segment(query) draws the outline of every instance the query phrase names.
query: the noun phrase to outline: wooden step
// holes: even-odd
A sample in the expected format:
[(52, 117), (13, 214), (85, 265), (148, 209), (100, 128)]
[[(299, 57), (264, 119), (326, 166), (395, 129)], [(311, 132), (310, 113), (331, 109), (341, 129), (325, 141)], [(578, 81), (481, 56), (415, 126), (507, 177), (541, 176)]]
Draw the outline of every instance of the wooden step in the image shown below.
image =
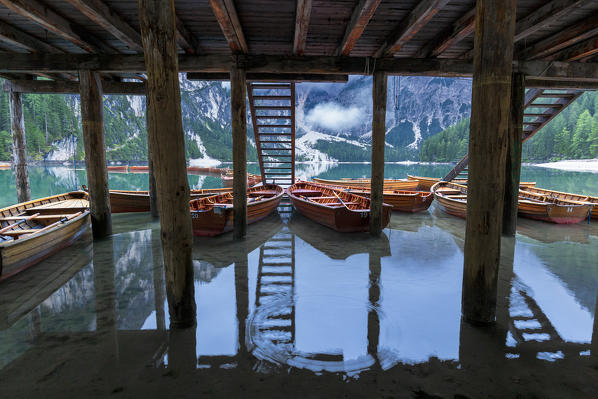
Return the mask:
[(291, 89), (291, 85), (290, 83), (286, 84), (278, 84), (280, 83), (274, 84), (259, 84), (255, 83), (257, 84), (251, 84), (251, 88), (254, 89), (260, 90), (269, 89)]
[(263, 125), (265, 124), (258, 124), (260, 125), (255, 125), (259, 128), (290, 128), (293, 126), (289, 124), (288, 125), (282, 124), (269, 124)]
[(287, 106), (283, 106), (267, 105), (265, 106), (261, 105), (259, 106), (254, 106), (254, 109), (257, 110), (291, 110), (292, 108), (293, 107)]
[(269, 143), (286, 144), (291, 144), (294, 142), (290, 141), (281, 141), (263, 140), (258, 141), (261, 143)]
[(285, 132), (279, 133), (262, 132), (258, 132), (258, 136), (292, 136), (292, 133)]
[(290, 115), (256, 115), (255, 118), (258, 119), (292, 119), (292, 116)]
[(288, 95), (254, 95), (253, 98), (255, 100), (290, 100), (292, 96)]

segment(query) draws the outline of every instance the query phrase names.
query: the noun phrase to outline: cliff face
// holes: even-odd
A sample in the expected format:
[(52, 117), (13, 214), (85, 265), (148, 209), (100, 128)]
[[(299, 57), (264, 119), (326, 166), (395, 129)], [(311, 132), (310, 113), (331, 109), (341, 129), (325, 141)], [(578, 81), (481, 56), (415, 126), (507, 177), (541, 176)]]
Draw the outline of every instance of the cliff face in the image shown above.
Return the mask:
[[(348, 83), (302, 83), (297, 85), (297, 158), (306, 161), (365, 161), (369, 159), (369, 145), (371, 138), (372, 105), (371, 100), (371, 76), (352, 76)], [(388, 77), (387, 130), (387, 160), (397, 161), (416, 158), (422, 140), (439, 132), (470, 114), (471, 79), (460, 79), (417, 77)], [(181, 77), (181, 105), (187, 152), (192, 163), (214, 163), (231, 160), (230, 91), (228, 83), (200, 81), (189, 81)], [(105, 109), (107, 158), (112, 161), (145, 160), (147, 155), (145, 124), (145, 101), (144, 97), (124, 96), (105, 96)], [(42, 154), (45, 159), (60, 160), (71, 160), (76, 149), (81, 157), (80, 129), (51, 143), (48, 151)], [(249, 160), (255, 160), (256, 154), (250, 116), (248, 115)], [(79, 118), (79, 101), (77, 96), (69, 96), (67, 104), (73, 116)]]

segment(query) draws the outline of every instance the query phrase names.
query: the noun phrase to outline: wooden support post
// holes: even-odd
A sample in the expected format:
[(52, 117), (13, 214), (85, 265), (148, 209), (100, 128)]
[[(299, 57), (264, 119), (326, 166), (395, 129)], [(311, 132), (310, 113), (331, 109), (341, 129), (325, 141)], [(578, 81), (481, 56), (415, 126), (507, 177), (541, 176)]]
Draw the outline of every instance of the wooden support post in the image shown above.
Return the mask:
[(154, 295), (154, 299), (156, 314), (156, 329), (160, 331), (166, 331), (165, 315), (164, 308), (165, 297), (164, 288), (164, 269), (160, 261), (161, 253), (159, 246), (160, 244), (159, 231), (152, 229), (150, 245), (152, 254)]
[(148, 138), (153, 156), (153, 166), (157, 192), (157, 204), (160, 217), (161, 235), (171, 327), (188, 327), (194, 325), (196, 320), (193, 277), (192, 252), (193, 241), (189, 203), (189, 186), (187, 176), (182, 120), (175, 25), (174, 0), (138, 0), (140, 23), (147, 75), (149, 115)]
[(368, 352), (376, 361), (377, 366), (379, 366), (378, 351), (380, 332), (380, 321), (378, 311), (380, 296), (380, 285), (381, 263), (380, 255), (370, 250), (369, 259), (369, 303), (370, 307), (368, 311), (368, 330), (367, 334), (368, 342)]
[(233, 202), (234, 220), (233, 239), (240, 239), (245, 237), (247, 228), (247, 154), (246, 146), (247, 142), (246, 121), (247, 116), (246, 109), (246, 79), (245, 70), (234, 65), (231, 69), (230, 75), (231, 83), (231, 103), (232, 125), (233, 151)]
[(517, 223), (518, 200), (521, 166), (523, 124), (523, 120), (525, 96), (525, 75), (518, 73), (512, 74), (511, 93), (511, 109), (509, 122), (505, 177), (505, 188), (503, 218), (503, 234), (509, 236), (515, 236)]
[(17, 198), (19, 203), (31, 200), (30, 191), (30, 186), (28, 174), (25, 131), (23, 111), (22, 98), (22, 93), (9, 91), (9, 100), (11, 124), (11, 130), (13, 141), (13, 160), (15, 172), (17, 194)]
[(516, 0), (507, 0), (498, 2), (489, 0), (477, 0), (476, 32), (474, 46), (474, 70), (470, 129), (468, 193), (462, 300), (462, 313), (466, 321), (483, 324), (495, 322), (497, 290), (497, 278), (500, 259), (500, 250), (504, 196), (506, 148), (509, 125), (513, 44), (515, 24)]
[(153, 154), (151, 142), (149, 139), (149, 131), (153, 123), (151, 119), (151, 114), (152, 113), (148, 112), (149, 106), (149, 98), (150, 97), (146, 96), (146, 130), (148, 133), (148, 176), (149, 182), (148, 189), (150, 201), (150, 211), (153, 218), (157, 219), (159, 216), (157, 201), (157, 194), (154, 170)]
[(83, 133), (87, 179), (89, 191), (92, 228), (94, 238), (104, 238), (112, 233), (111, 215), (105, 147), (103, 111), (102, 90), (101, 81), (99, 73), (88, 70), (79, 71), (82, 128)]
[(370, 233), (374, 236), (380, 235), (382, 228), (382, 215), (384, 172), (385, 126), (385, 120), (387, 97), (387, 77), (385, 73), (381, 71), (375, 71), (373, 75), (373, 88), (372, 92), (373, 100), (372, 143), (371, 185), (370, 206)]

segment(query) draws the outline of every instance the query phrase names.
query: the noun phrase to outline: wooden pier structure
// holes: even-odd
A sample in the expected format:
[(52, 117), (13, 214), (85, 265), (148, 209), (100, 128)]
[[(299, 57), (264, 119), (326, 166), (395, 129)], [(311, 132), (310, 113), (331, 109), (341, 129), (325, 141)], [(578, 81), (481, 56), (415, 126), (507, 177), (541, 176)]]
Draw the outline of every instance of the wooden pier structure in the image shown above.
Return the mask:
[[(190, 0), (0, 0), (0, 45), (7, 54), (0, 58), (0, 76), (10, 81), (4, 86), (10, 97), (19, 197), (27, 197), (28, 183), (20, 93), (77, 93), (81, 95), (87, 170), (95, 235), (100, 237), (111, 233), (102, 124), (101, 95), (116, 93), (148, 96), (148, 139), (160, 217), (168, 296), (173, 325), (189, 325), (194, 311), (191, 260), (191, 232), (180, 103), (179, 74), (185, 71), (191, 79), (231, 80), (235, 223), (234, 238), (243, 239), (246, 229), (246, 149), (247, 131), (246, 90), (248, 82), (340, 81), (350, 74), (373, 75), (372, 188), (371, 233), (379, 235), (384, 167), (384, 142), (386, 75), (420, 75), (444, 77), (474, 77), (469, 160), (469, 191), (463, 296), (465, 319), (477, 323), (492, 323), (495, 318), (497, 274), (503, 224), (511, 235), (514, 230), (513, 198), (517, 198), (522, 139), (528, 138), (584, 90), (598, 88), (597, 38), (598, 2), (579, 0), (356, 0), (352, 1)], [(541, 106), (521, 98), (527, 86), (526, 97), (553, 98)], [(290, 143), (291, 160), (294, 154), (294, 142)]]

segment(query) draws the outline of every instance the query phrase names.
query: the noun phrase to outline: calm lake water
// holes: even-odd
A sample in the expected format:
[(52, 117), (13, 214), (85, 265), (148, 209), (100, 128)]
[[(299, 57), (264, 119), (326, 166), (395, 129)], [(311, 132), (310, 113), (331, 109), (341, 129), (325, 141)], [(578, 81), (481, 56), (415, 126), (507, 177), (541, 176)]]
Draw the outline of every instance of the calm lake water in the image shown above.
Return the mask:
[[(169, 331), (158, 223), (145, 214), (122, 214), (113, 216), (114, 236), (92, 243), (88, 237), (0, 286), (0, 397), (58, 395), (68, 388), (98, 396), (172, 393), (237, 397), (242, 394), (306, 396), (305, 386), (318, 386), (322, 397), (337, 397), (341, 391), (350, 396), (396, 396), (388, 393), (406, 390), (406, 397), (452, 397), (456, 392), (468, 397), (596, 397), (598, 380), (598, 324), (595, 320), (598, 290), (598, 223), (560, 226), (519, 218), (517, 239), (503, 239), (496, 328), (483, 331), (461, 322), (461, 291), (465, 221), (448, 215), (433, 205), (428, 211), (411, 215), (394, 212), (390, 224), (378, 240), (366, 234), (340, 234), (319, 225), (284, 207), (262, 222), (250, 226), (244, 243), (233, 243), (230, 234), (214, 238), (195, 238), (193, 249), (197, 327), (183, 331)], [(598, 195), (598, 174), (567, 172), (523, 166), (522, 180), (535, 181), (541, 187)], [(65, 192), (85, 183), (85, 172), (64, 168), (30, 168), (32, 197)], [(369, 165), (347, 164), (339, 165), (299, 165), (298, 176), (331, 178), (368, 176)], [(442, 176), (450, 165), (386, 165), (386, 177), (403, 178), (408, 174)], [(147, 174), (109, 174), (109, 185), (116, 189), (147, 189)], [(14, 178), (11, 171), (0, 171), (0, 207), (15, 203)], [(216, 177), (188, 176), (192, 188), (215, 187), (221, 183)]]

